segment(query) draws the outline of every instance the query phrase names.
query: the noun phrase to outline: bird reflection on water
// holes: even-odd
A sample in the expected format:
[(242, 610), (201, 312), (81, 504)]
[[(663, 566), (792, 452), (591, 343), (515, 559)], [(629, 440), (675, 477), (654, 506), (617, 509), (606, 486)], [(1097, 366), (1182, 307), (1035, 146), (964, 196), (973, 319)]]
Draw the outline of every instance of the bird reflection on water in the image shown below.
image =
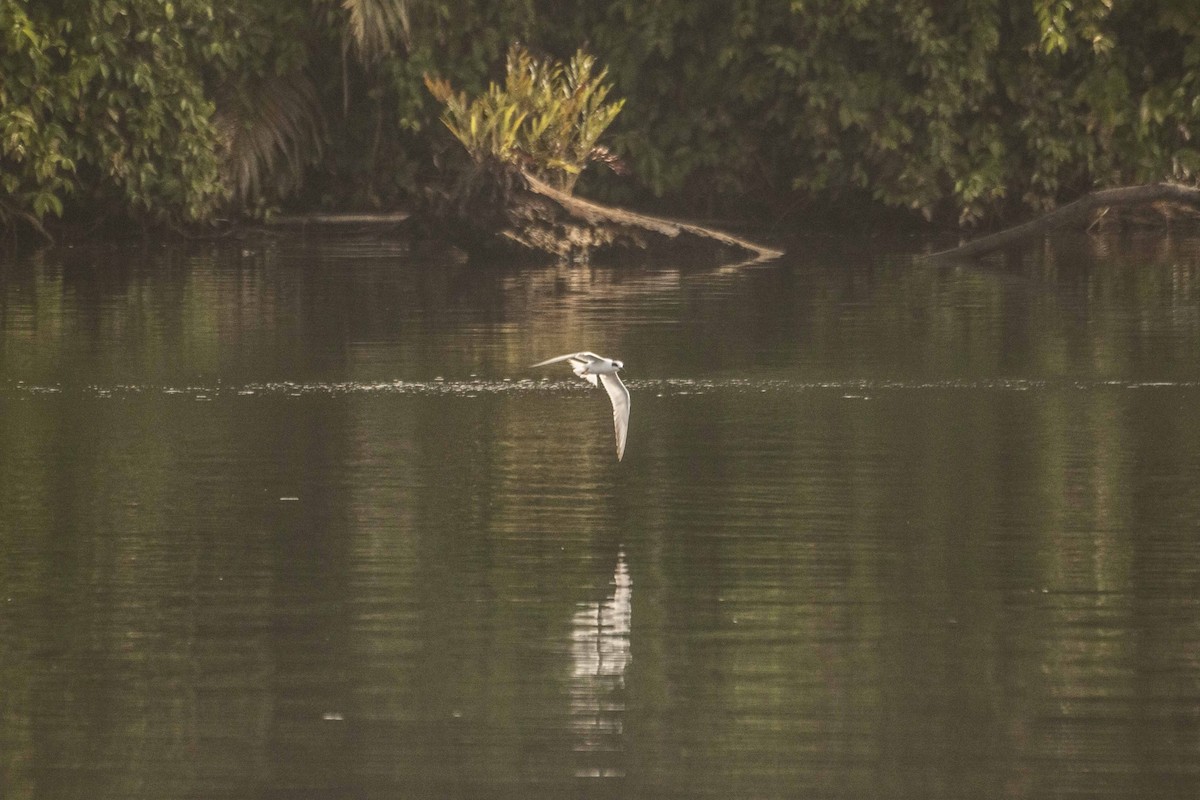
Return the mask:
[(576, 777), (620, 777), (624, 775), (623, 758), (624, 677), (632, 656), (630, 648), (632, 585), (623, 550), (618, 553), (611, 585), (612, 591), (604, 601), (583, 603), (574, 615), (571, 646), (572, 674), (570, 686), (571, 728), (575, 738), (575, 750), (579, 754)]

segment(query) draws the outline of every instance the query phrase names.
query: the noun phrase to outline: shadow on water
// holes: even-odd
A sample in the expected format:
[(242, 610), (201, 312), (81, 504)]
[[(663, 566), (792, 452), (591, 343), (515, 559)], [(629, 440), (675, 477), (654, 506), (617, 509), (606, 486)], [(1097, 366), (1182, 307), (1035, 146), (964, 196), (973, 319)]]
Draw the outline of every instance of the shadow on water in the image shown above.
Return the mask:
[[(1186, 797), (1200, 789), (1200, 542), (1200, 246), (1194, 238), (1071, 238), (981, 267), (926, 265), (916, 242), (903, 251), (829, 237), (800, 246), (787, 260), (743, 270), (470, 267), (382, 241), (304, 237), (200, 245), (78, 248), (0, 265), (0, 796), (7, 798), (780, 797)], [(624, 359), (633, 405), (625, 461), (613, 459), (611, 409), (601, 391), (527, 369), (536, 360), (584, 348)]]

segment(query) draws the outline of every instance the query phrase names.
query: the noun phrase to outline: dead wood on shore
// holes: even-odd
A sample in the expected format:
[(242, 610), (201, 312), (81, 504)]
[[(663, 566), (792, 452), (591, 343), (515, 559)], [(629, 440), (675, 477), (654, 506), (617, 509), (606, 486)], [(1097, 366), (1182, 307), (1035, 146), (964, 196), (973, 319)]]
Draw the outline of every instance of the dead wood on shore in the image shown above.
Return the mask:
[(1098, 190), (1025, 223), (965, 243), (957, 247), (932, 254), (931, 259), (971, 259), (1018, 244), (1068, 225), (1085, 225), (1093, 222), (1097, 214), (1112, 208), (1126, 207), (1165, 202), (1200, 208), (1200, 188), (1171, 183), (1159, 183)]
[(434, 199), (431, 208), (435, 231), (475, 256), (539, 257), (571, 262), (683, 257), (715, 264), (733, 261), (754, 262), (781, 256), (783, 252), (727, 233), (691, 223), (646, 215), (588, 201), (557, 190), (520, 169), (504, 166), (481, 167), (465, 176), (452, 190)]

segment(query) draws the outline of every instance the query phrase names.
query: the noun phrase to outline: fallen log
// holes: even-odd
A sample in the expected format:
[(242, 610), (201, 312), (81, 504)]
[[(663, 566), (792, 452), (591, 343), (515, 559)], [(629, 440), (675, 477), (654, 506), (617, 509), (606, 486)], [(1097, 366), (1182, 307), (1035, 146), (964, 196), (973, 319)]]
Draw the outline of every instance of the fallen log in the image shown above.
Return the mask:
[(691, 223), (645, 215), (584, 200), (554, 188), (522, 170), (505, 165), (482, 166), (470, 173), (452, 190), (431, 204), (438, 232), (474, 256), (538, 257), (578, 263), (606, 260), (686, 257), (711, 263), (754, 262), (778, 258), (783, 252), (727, 233)]
[(1171, 202), (1200, 208), (1200, 188), (1171, 183), (1158, 183), (1114, 188), (1095, 191), (1033, 220), (931, 255), (931, 259), (972, 259), (1022, 242), (1068, 225), (1090, 222), (1096, 212), (1115, 207), (1124, 207), (1159, 202)]
[(331, 213), (316, 213), (281, 215), (276, 215), (263, 220), (265, 225), (282, 227), (316, 225), (325, 226), (360, 225), (394, 225), (408, 220), (412, 215), (406, 211), (389, 212)]

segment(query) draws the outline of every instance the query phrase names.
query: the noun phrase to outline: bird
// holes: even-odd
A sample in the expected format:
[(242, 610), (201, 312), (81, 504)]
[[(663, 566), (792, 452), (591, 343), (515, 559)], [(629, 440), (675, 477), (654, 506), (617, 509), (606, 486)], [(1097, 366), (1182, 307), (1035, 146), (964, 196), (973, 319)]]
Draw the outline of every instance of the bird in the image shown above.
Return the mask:
[(612, 403), (618, 461), (622, 460), (627, 437), (630, 409), (630, 394), (617, 373), (625, 366), (622, 361), (603, 357), (586, 351), (558, 356), (533, 364), (530, 369), (564, 361), (571, 363), (574, 374), (589, 381), (593, 386), (603, 385)]

